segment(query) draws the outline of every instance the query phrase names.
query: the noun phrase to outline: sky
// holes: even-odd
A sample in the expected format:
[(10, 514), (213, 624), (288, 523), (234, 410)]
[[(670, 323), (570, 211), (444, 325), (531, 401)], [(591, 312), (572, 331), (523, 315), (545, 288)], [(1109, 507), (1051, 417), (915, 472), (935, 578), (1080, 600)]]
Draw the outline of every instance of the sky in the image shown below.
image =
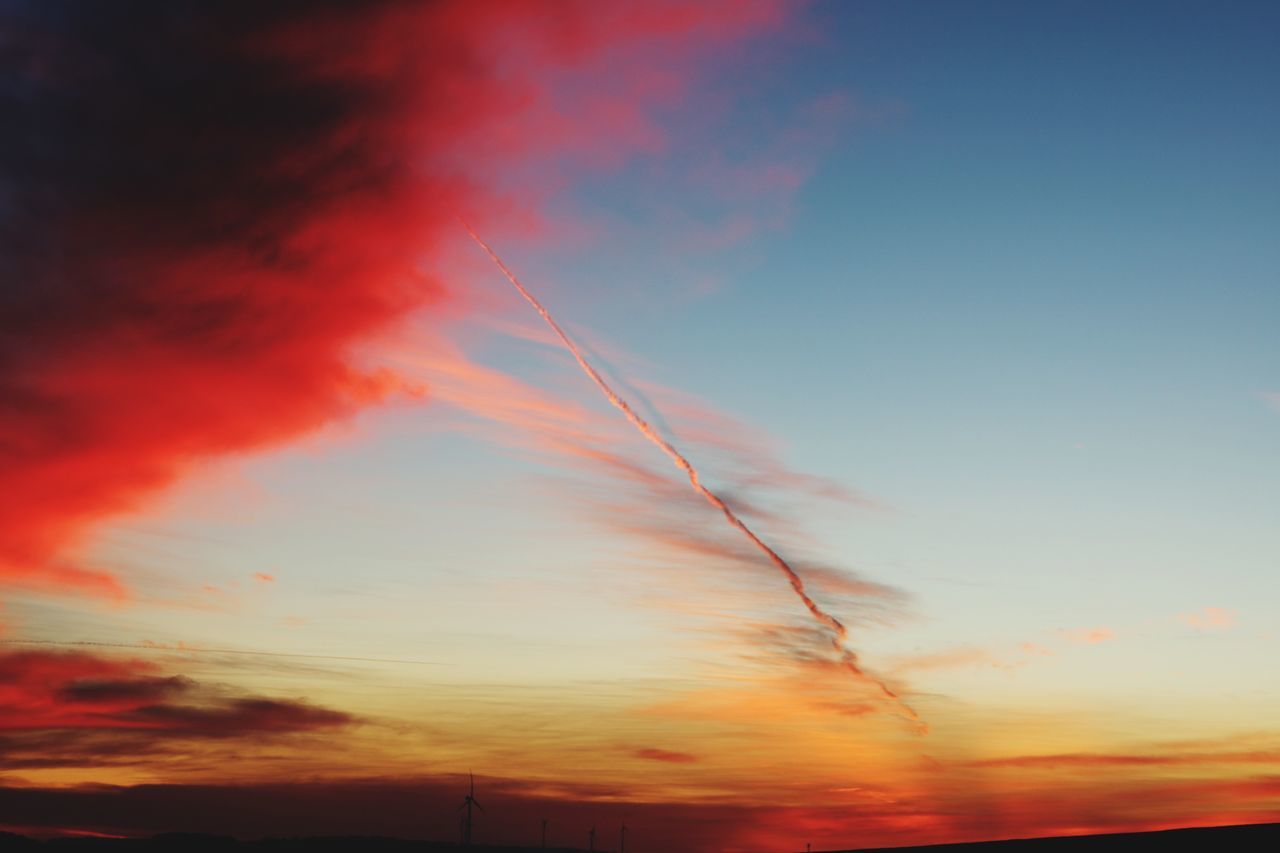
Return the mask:
[[(469, 772), (486, 811), (472, 827), (477, 842), (536, 843), (543, 818), (554, 844), (614, 846), (624, 822), (631, 851), (826, 849), (1280, 820), (1280, 535), (1280, 240), (1279, 12), (1269, 3), (934, 2), (486, 3), (41, 3), (0, 2), (0, 99), (15, 128), (0, 143), (0, 828), (35, 834), (209, 831), (245, 836), (344, 833), (453, 838)], [(467, 230), (501, 258), (633, 416), (629, 421)], [(701, 494), (661, 444), (695, 467)]]

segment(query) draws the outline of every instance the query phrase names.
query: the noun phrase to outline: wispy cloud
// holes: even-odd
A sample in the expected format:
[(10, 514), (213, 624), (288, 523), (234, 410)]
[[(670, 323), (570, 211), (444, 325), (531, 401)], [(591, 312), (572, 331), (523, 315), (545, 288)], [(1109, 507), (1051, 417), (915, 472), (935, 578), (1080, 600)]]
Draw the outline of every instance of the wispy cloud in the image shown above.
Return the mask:
[[(475, 362), (456, 346), (433, 341), (430, 346), (399, 350), (393, 358), (398, 367), (433, 389), (434, 400), (470, 416), (455, 425), (489, 440), (542, 456), (563, 471), (567, 465), (580, 476), (559, 482), (560, 495), (604, 529), (645, 545), (651, 562), (697, 564), (696, 576), (716, 576), (723, 582), (777, 592), (773, 568), (733, 530), (726, 530), (716, 511), (697, 496), (650, 448), (635, 439), (612, 413)], [(768, 446), (768, 440), (719, 412), (668, 389), (648, 385), (645, 402), (661, 408), (664, 427), (713, 462), (715, 489), (742, 516), (767, 529), (770, 540), (782, 543), (798, 572), (812, 581), (813, 596), (825, 605), (852, 615), (855, 622), (893, 623), (904, 610), (907, 597), (900, 589), (863, 577), (857, 572), (808, 559), (796, 508), (811, 506), (814, 499), (829, 499), (846, 506), (875, 507), (874, 502), (826, 479), (790, 471)], [(805, 633), (803, 642), (813, 644), (815, 656), (831, 643)], [(660, 588), (648, 600), (658, 602)]]
[(1178, 614), (1178, 619), (1191, 627), (1202, 630), (1223, 630), (1235, 627), (1237, 620), (1237, 615), (1236, 611), (1225, 608), (1213, 606), (1206, 606), (1200, 610)]
[(1167, 754), (1080, 753), (1016, 756), (971, 762), (969, 766), (984, 767), (1025, 768), (1029, 767), (1102, 769), (1112, 767), (1137, 767), (1240, 764), (1263, 764), (1280, 766), (1280, 748), (1269, 750)]
[(891, 662), (895, 669), (905, 671), (923, 671), (975, 667), (984, 667), (999, 668), (1006, 665), (992, 654), (989, 650), (976, 646), (960, 646), (940, 651), (895, 657)]
[(638, 758), (661, 762), (683, 764), (690, 764), (697, 761), (697, 756), (687, 753), (656, 748), (644, 748), (635, 751), (633, 755)]
[(1080, 644), (1098, 644), (1110, 641), (1115, 638), (1115, 633), (1112, 629), (1105, 627), (1088, 627), (1086, 628), (1059, 629), (1058, 634), (1070, 642)]

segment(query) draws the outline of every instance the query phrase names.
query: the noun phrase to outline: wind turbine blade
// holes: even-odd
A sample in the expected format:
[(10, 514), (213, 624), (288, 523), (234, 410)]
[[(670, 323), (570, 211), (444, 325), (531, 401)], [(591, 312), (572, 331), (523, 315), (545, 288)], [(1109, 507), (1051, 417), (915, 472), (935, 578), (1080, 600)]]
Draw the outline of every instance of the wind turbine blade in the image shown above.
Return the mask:
[(475, 806), (482, 812), (486, 812), (482, 805), (477, 801), (473, 799), (472, 801)]

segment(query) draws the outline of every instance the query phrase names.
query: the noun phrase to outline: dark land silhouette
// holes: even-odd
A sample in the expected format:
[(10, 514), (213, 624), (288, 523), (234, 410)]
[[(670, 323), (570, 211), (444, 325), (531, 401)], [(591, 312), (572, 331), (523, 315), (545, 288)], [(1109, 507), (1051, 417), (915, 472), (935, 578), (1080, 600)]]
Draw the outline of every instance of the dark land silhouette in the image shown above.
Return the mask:
[[(585, 848), (493, 845), (475, 844), (467, 846), (452, 842), (439, 842), (360, 836), (264, 839), (244, 842), (225, 836), (172, 833), (143, 838), (61, 837), (39, 840), (0, 831), (0, 850), (58, 853), (177, 853), (188, 850), (197, 853), (394, 853), (535, 853), (584, 853)], [(1078, 853), (1097, 853), (1101, 851), (1160, 851), (1177, 850), (1280, 851), (1280, 823), (1126, 833), (1038, 838), (901, 847), (854, 848), (826, 853), (873, 853), (881, 851), (920, 851), (924, 853)], [(611, 853), (613, 848), (597, 847), (598, 853)]]
[(912, 850), (927, 853), (1051, 853), (1099, 853), (1103, 851), (1167, 851), (1180, 850), (1225, 851), (1280, 851), (1280, 823), (1247, 825), (1166, 830), (1160, 831), (1035, 838), (919, 846), (906, 848), (853, 848), (829, 853), (877, 853), (890, 850)]

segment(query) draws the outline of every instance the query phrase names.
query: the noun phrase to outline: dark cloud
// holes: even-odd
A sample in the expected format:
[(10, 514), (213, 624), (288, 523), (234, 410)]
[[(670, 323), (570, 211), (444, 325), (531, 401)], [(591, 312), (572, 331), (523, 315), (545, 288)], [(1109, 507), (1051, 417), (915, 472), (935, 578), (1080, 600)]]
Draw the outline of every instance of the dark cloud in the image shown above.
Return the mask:
[(73, 682), (59, 689), (58, 700), (66, 703), (91, 705), (98, 704), (111, 705), (122, 702), (146, 702), (164, 699), (189, 690), (194, 686), (194, 682), (182, 676), (140, 678), (125, 680), (99, 679), (86, 679)]
[(221, 705), (203, 707), (166, 704), (146, 705), (115, 716), (117, 720), (132, 724), (175, 732), (187, 737), (235, 737), (250, 733), (292, 732), (339, 726), (352, 722), (353, 717), (344, 713), (293, 701), (283, 701), (255, 698), (233, 699)]
[(635, 757), (655, 761), (671, 763), (694, 763), (698, 760), (696, 756), (687, 753), (656, 748), (642, 748), (634, 752)]
[(135, 660), (107, 658), (89, 654), (39, 651), (0, 654), (0, 769), (79, 766), (88, 767), (135, 763), (180, 751), (182, 743), (204, 740), (237, 740), (255, 742), (265, 739), (339, 729), (357, 721), (352, 715), (299, 700), (229, 694), (227, 688), (210, 689), (187, 677), (156, 675), (151, 664)]

